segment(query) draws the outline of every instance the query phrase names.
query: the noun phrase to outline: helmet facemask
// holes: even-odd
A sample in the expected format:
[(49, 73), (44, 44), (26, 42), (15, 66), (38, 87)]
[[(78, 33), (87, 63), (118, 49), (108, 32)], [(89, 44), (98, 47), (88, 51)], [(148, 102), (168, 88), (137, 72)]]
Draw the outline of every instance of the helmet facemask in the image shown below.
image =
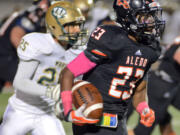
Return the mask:
[[(84, 22), (71, 22), (73, 23), (69, 23), (62, 26), (62, 31), (63, 31), (62, 35), (60, 35), (58, 39), (59, 41), (63, 41), (63, 40), (68, 42), (68, 44), (72, 45), (75, 49), (78, 45), (79, 46), (85, 45), (86, 41), (84, 44), (84, 40), (87, 39), (87, 30), (84, 29)], [(73, 26), (78, 25), (80, 29), (80, 31), (75, 33), (74, 32), (72, 33), (70, 29), (70, 27), (75, 27)]]
[(161, 36), (164, 30), (165, 26), (165, 21), (163, 21), (162, 16), (162, 9), (155, 7), (153, 8), (148, 9), (150, 10), (137, 10), (133, 16), (133, 23), (130, 24), (130, 32), (131, 30), (132, 34), (136, 34), (138, 37), (142, 37), (138, 39), (140, 41), (145, 40), (147, 43), (149, 39), (151, 41)]

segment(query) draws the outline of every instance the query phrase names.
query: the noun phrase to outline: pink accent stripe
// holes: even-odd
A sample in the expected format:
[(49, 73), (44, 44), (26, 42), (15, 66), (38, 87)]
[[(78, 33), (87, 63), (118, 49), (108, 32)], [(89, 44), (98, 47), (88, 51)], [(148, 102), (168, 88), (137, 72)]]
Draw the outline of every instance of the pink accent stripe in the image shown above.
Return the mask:
[(67, 65), (67, 67), (74, 75), (76, 77), (83, 74), (87, 72), (96, 66), (96, 63), (91, 62), (85, 55), (83, 51), (82, 53), (77, 56), (79, 57), (77, 57)]
[(144, 102), (139, 103), (137, 107), (136, 106), (136, 111), (141, 114), (145, 108), (149, 108), (149, 107), (146, 101), (142, 101)]
[(68, 91), (70, 90), (61, 92), (61, 97), (64, 110), (64, 114), (67, 115), (67, 114), (71, 109), (72, 111), (72, 91)]

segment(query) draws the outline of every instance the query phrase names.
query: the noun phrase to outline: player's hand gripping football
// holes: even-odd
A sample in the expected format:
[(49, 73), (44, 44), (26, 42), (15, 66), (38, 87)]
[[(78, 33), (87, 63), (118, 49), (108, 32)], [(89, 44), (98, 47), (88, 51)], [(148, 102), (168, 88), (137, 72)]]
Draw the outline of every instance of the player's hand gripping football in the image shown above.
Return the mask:
[(144, 108), (144, 109), (141, 114), (140, 113), (141, 118), (140, 122), (147, 127), (151, 127), (155, 120), (155, 115), (153, 110), (149, 108)]
[(54, 100), (54, 101), (58, 101), (60, 98), (60, 85), (58, 84), (59, 85), (49, 86), (48, 85), (46, 92), (46, 96)]
[(96, 123), (100, 120), (94, 119), (89, 119), (84, 117), (83, 112), (86, 106), (86, 104), (84, 104), (76, 110), (74, 110), (70, 111), (66, 117), (66, 120), (73, 123), (80, 124), (86, 124), (84, 123), (92, 124)]

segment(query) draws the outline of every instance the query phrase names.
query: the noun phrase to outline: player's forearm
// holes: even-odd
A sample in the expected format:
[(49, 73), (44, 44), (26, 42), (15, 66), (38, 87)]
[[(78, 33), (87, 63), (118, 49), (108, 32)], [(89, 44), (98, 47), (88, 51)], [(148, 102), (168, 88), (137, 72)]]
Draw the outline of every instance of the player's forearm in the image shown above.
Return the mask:
[(71, 89), (73, 85), (74, 79), (74, 78), (79, 76), (87, 72), (96, 66), (96, 64), (92, 62), (85, 56), (84, 52), (81, 53), (81, 54), (68, 64), (66, 68), (62, 71), (60, 77), (61, 91), (62, 104), (63, 102), (64, 112), (66, 116), (70, 111), (72, 108), (72, 94)]
[(145, 126), (147, 127), (151, 127), (155, 120), (155, 116), (154, 112), (149, 106), (147, 102), (146, 81), (143, 81), (138, 87), (138, 89), (137, 89), (133, 98), (133, 104), (140, 116), (140, 123), (141, 123)]
[(16, 89), (25, 93), (38, 96), (45, 95), (46, 89), (46, 87), (38, 84), (37, 82), (31, 80), (32, 77), (39, 63), (38, 61), (22, 61), (22, 59), (19, 63), (17, 72), (14, 80), (13, 83), (14, 88), (16, 88)]
[(146, 101), (147, 103), (147, 94), (146, 85), (146, 81), (143, 81), (137, 88), (133, 97), (133, 106), (136, 108), (137, 107), (139, 103)]
[(138, 105), (143, 102), (147, 102), (147, 98), (146, 89), (145, 89), (140, 92), (135, 94), (133, 98), (133, 105), (136, 109)]
[(26, 33), (25, 32), (21, 27), (17, 26), (13, 28), (10, 35), (10, 39), (13, 44), (13, 45), (16, 49), (20, 43), (21, 39)]
[(61, 73), (60, 77), (61, 95), (62, 102), (64, 110), (64, 114), (67, 115), (72, 109), (72, 94), (71, 90), (74, 80), (74, 76), (72, 72), (66, 67)]
[(71, 90), (74, 80), (74, 76), (70, 70), (66, 67), (61, 73), (60, 77), (61, 91)]
[(176, 51), (173, 57), (175, 61), (179, 64), (180, 64), (180, 46)]
[(15, 90), (21, 91), (27, 94), (37, 96), (41, 96), (45, 95), (46, 89), (46, 87), (38, 84), (38, 83), (28, 79), (26, 79), (20, 78), (22, 79), (14, 80), (13, 86), (17, 89)]

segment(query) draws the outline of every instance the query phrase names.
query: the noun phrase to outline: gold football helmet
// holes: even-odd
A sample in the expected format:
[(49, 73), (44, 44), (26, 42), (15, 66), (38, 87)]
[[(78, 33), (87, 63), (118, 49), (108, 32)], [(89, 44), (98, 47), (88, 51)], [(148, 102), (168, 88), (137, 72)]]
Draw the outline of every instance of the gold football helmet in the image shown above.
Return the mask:
[(74, 0), (74, 2), (75, 6), (79, 8), (79, 10), (80, 8), (82, 12), (90, 10), (93, 6), (94, 4), (94, 0)]
[(80, 10), (81, 9), (76, 8), (71, 2), (65, 1), (58, 1), (53, 4), (48, 8), (45, 19), (48, 32), (50, 32), (53, 36), (54, 37), (59, 41), (66, 41), (71, 45), (76, 43), (79, 39), (79, 37), (80, 37), (87, 33), (82, 30), (84, 29), (81, 29), (81, 32), (77, 34), (74, 34), (70, 33), (64, 29), (65, 26), (69, 24), (69, 25), (78, 24), (83, 26), (85, 19)]

